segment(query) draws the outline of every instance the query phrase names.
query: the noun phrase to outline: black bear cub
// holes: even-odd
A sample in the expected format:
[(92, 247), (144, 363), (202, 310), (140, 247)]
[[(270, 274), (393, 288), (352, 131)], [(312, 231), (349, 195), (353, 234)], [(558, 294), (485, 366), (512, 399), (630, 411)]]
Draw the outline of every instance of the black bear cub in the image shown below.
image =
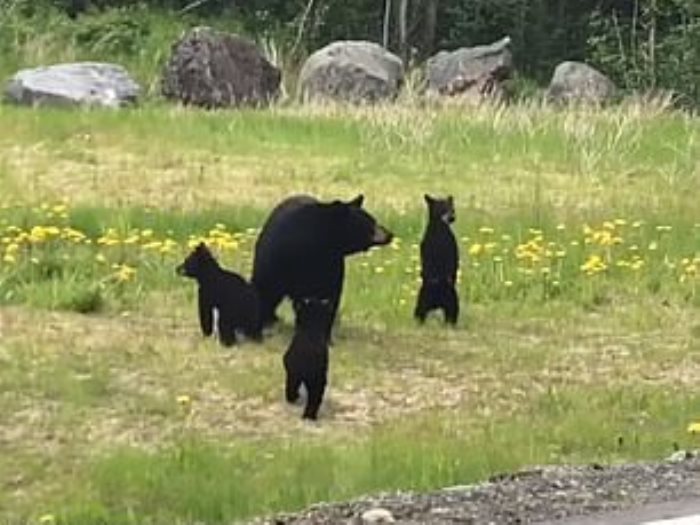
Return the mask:
[(428, 223), (420, 245), (421, 259), (421, 273), (422, 283), (417, 300), (414, 315), (420, 322), (424, 322), (429, 312), (438, 309), (442, 309), (444, 314), (445, 322), (455, 325), (459, 314), (459, 301), (455, 287), (459, 261), (459, 255), (456, 239), (449, 225), (455, 220), (454, 202), (452, 196), (442, 199), (432, 197), (426, 194), (424, 198), (428, 207)]
[(198, 284), (198, 306), (201, 329), (205, 336), (211, 336), (216, 320), (219, 339), (224, 346), (236, 344), (236, 331), (241, 331), (249, 338), (257, 341), (261, 339), (261, 327), (259, 321), (259, 303), (256, 289), (239, 275), (222, 268), (204, 243), (199, 243), (180, 266), (175, 269), (178, 274), (195, 279)]
[(294, 300), (293, 307), (296, 315), (294, 336), (284, 356), (283, 361), (286, 372), (286, 385), (285, 392), (287, 401), (294, 404), (299, 398), (299, 388), (303, 382), (308, 394), (307, 402), (302, 418), (315, 420), (322, 401), (327, 382), (328, 362), (328, 327), (332, 320), (333, 306), (331, 299), (305, 298)]

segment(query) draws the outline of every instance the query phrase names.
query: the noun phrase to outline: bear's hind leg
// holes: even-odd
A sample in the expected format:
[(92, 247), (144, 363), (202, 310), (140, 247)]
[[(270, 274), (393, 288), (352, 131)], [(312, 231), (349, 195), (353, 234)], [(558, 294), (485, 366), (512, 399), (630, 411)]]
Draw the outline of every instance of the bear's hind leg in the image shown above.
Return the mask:
[(316, 378), (313, 380), (305, 382), (308, 393), (308, 399), (302, 418), (305, 419), (316, 420), (317, 418), (318, 411), (322, 402), (326, 386), (326, 378)]
[(301, 380), (297, 377), (288, 371), (286, 376), (285, 395), (286, 401), (291, 404), (293, 404), (300, 398), (299, 389), (301, 385)]
[(424, 283), (420, 289), (417, 299), (416, 305), (414, 311), (414, 318), (418, 320), (420, 323), (424, 323), (428, 313), (430, 309), (429, 298), (429, 292), (427, 287)]
[(445, 322), (454, 326), (457, 322), (459, 314), (459, 300), (454, 286), (450, 286), (445, 290), (445, 294), (443, 307)]
[(221, 344), (228, 347), (236, 344), (237, 340), (236, 335), (236, 328), (235, 324), (229, 315), (223, 315), (219, 310), (218, 321), (218, 331)]

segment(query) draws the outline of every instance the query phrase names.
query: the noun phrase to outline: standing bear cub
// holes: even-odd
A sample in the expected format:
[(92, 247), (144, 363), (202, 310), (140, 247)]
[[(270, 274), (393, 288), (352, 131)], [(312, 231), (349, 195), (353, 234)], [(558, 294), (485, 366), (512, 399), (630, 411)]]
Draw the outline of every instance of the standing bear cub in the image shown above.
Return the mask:
[(236, 344), (236, 331), (241, 331), (249, 338), (257, 341), (261, 339), (261, 327), (259, 321), (259, 303), (257, 293), (252, 285), (247, 282), (240, 275), (222, 268), (204, 243), (199, 243), (180, 266), (176, 268), (176, 273), (196, 280), (198, 284), (198, 304), (199, 316), (202, 333), (206, 336), (212, 335), (215, 320), (220, 342), (225, 346)]
[(428, 207), (428, 223), (420, 246), (422, 283), (417, 300), (414, 315), (420, 322), (424, 322), (428, 313), (436, 309), (442, 309), (446, 323), (456, 324), (459, 312), (459, 301), (455, 287), (459, 261), (457, 242), (449, 225), (455, 220), (454, 202), (452, 196), (442, 199), (435, 198), (425, 194), (424, 198)]
[(296, 316), (294, 336), (289, 347), (284, 356), (283, 361), (286, 372), (286, 386), (285, 390), (286, 400), (290, 403), (296, 402), (299, 398), (299, 387), (304, 384), (308, 396), (303, 418), (315, 420), (322, 401), (327, 382), (328, 362), (328, 341), (327, 330), (332, 314), (332, 303), (331, 299), (306, 298), (294, 300), (293, 305)]

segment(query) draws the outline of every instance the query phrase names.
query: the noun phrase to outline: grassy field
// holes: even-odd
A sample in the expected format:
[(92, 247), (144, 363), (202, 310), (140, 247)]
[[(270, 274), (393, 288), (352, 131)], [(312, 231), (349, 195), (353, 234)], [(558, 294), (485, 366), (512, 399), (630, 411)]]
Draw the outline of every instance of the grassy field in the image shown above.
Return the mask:
[[(249, 516), (385, 489), (422, 489), (479, 480), (500, 471), (538, 463), (609, 461), (662, 457), (676, 448), (699, 445), (686, 426), (700, 417), (700, 303), (698, 271), (700, 267), (700, 121), (690, 116), (632, 104), (604, 111), (556, 110), (534, 106), (484, 107), (277, 108), (267, 112), (203, 112), (156, 106), (120, 112), (25, 110), (0, 106), (0, 457), (0, 523), (226, 523)], [(282, 356), (291, 335), (289, 306), (283, 308), (284, 320), (263, 342), (225, 350), (198, 335), (193, 284), (173, 272), (193, 243), (205, 238), (227, 266), (249, 275), (254, 235), (276, 201), (297, 191), (345, 199), (364, 192), (366, 207), (398, 236), (391, 246), (351, 258), (331, 366), (329, 391), (317, 425), (300, 421), (301, 407), (284, 406)], [(435, 318), (421, 329), (410, 318), (418, 285), (418, 248), (425, 215), (422, 194), (454, 194), (462, 259), (460, 288), (463, 316), (457, 329), (447, 329)]]

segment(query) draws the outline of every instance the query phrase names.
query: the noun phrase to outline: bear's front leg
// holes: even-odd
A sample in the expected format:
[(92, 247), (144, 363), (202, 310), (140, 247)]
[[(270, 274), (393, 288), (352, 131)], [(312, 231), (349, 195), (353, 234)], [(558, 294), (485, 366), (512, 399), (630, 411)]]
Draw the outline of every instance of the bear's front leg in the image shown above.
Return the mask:
[(207, 295), (200, 289), (198, 293), (198, 308), (201, 331), (205, 337), (211, 336), (213, 329), (213, 306)]

